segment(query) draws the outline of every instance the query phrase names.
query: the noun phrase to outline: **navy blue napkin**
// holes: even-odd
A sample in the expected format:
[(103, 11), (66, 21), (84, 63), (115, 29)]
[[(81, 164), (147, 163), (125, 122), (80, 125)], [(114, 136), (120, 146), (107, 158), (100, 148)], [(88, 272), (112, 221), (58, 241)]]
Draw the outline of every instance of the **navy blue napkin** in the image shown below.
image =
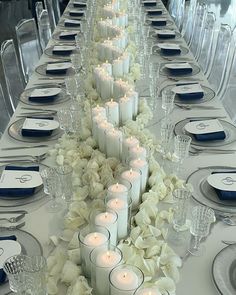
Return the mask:
[(55, 55), (63, 56), (67, 56), (71, 55), (71, 54), (73, 50), (54, 50), (53, 48), (52, 53)]
[[(227, 191), (218, 189), (213, 187), (216, 192), (219, 199), (222, 200), (232, 201), (236, 201), (236, 191)], [(236, 171), (231, 171), (229, 172), (223, 172), (225, 173), (236, 173)], [(222, 173), (222, 172), (213, 172), (210, 174), (215, 174)]]
[(71, 23), (65, 22), (64, 25), (66, 27), (80, 27), (80, 23)]
[(184, 75), (191, 74), (192, 72), (192, 68), (188, 68), (186, 69), (187, 68), (173, 69), (167, 68), (167, 69), (171, 75), (179, 76)]
[[(203, 98), (204, 94), (203, 90), (202, 92), (194, 93), (181, 94), (177, 94), (177, 96), (181, 99), (186, 100), (190, 99), (190, 100), (194, 99), (192, 100), (197, 99), (195, 100)], [(178, 86), (193, 85), (197, 83), (183, 83), (181, 84), (182, 83), (175, 85)]]
[[(31, 137), (39, 137), (50, 136), (52, 134), (53, 130), (41, 130), (27, 129), (23, 129), (22, 127), (21, 134), (22, 136)], [(40, 119), (54, 120), (53, 119), (55, 118), (51, 117), (40, 117)], [(30, 118), (39, 119), (39, 117), (27, 117)]]
[(70, 11), (69, 14), (71, 16), (80, 17), (84, 16), (84, 11)]
[(145, 6), (147, 6), (151, 7), (156, 6), (157, 3), (155, 2), (143, 2), (144, 7)]
[(61, 35), (63, 36), (59, 35), (59, 39), (66, 40), (75, 40), (75, 36), (78, 34), (76, 33), (68, 35)]
[(50, 74), (61, 75), (65, 75), (66, 74), (68, 69), (63, 69), (57, 68), (59, 69), (46, 69), (46, 74)]
[(74, 7), (85, 7), (86, 9), (87, 4), (85, 3), (73, 3)]
[(169, 34), (165, 34), (157, 33), (157, 37), (160, 39), (175, 39), (176, 35)]
[(167, 23), (166, 20), (151, 20), (151, 24), (154, 26), (166, 26)]
[(162, 10), (154, 11), (156, 10), (152, 11), (147, 11), (148, 15), (153, 16), (162, 15), (163, 11), (162, 13)]
[(44, 96), (45, 97), (32, 96), (34, 97), (29, 96), (28, 100), (32, 102), (43, 103), (47, 103), (52, 102), (56, 99), (58, 98), (58, 94), (55, 95), (46, 97)]
[[(0, 268), (0, 284), (3, 284), (5, 282), (6, 278), (6, 274), (2, 268)], [(1, 237), (0, 235), (0, 241), (5, 240), (11, 240), (16, 241), (17, 239), (15, 235), (10, 235), (12, 236), (7, 236)]]
[[(0, 196), (9, 197), (26, 197), (31, 196), (34, 194), (35, 188), (0, 188)], [(24, 171), (39, 171), (39, 166), (32, 166), (26, 167), (9, 165), (5, 167), (5, 170)]]
[(161, 53), (165, 55), (170, 55), (168, 56), (173, 55), (179, 55), (181, 54), (181, 50), (179, 49), (171, 49), (167, 48), (169, 49), (165, 48), (161, 48)]

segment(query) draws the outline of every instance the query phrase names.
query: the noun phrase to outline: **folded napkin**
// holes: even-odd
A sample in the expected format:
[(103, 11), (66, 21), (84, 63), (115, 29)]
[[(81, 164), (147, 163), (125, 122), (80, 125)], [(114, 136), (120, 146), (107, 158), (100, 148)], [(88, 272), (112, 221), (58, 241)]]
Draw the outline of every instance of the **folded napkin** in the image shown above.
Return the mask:
[(154, 11), (150, 10), (146, 12), (149, 13), (147, 14), (151, 16), (162, 15), (163, 11), (161, 10), (152, 10)]
[(157, 4), (156, 0), (155, 2), (153, 1), (149, 1), (151, 2), (143, 2), (144, 7), (145, 6), (150, 6), (148, 7), (152, 6), (152, 7), (157, 5)]
[[(219, 197), (220, 200), (235, 201), (236, 201), (236, 191), (227, 191), (218, 189), (213, 187), (216, 192), (218, 197)], [(221, 173), (223, 172), (213, 172), (210, 174), (216, 174)], [(236, 171), (229, 171), (231, 172), (226, 172), (229, 173), (236, 173)]]
[[(39, 137), (50, 136), (52, 134), (53, 130), (43, 130), (27, 129), (23, 129), (22, 127), (21, 134), (22, 136), (31, 137)], [(55, 118), (51, 117), (40, 117), (40, 119), (54, 120), (53, 119)], [(27, 117), (30, 118), (35, 119), (39, 119), (39, 117)]]
[(65, 75), (66, 74), (68, 69), (66, 68), (67, 69), (59, 68), (57, 69), (46, 69), (46, 74), (50, 74), (61, 75)]
[(166, 20), (151, 20), (152, 25), (155, 26), (166, 26), (167, 23)]
[[(34, 194), (35, 190), (35, 188), (0, 188), (0, 196), (9, 197), (26, 197), (31, 196)], [(39, 166), (32, 166), (26, 167), (9, 165), (5, 167), (5, 170), (24, 171), (39, 171)]]
[(71, 16), (75, 16), (82, 17), (84, 15), (84, 11), (70, 11), (69, 14)]
[(178, 48), (173, 49), (169, 48), (161, 48), (161, 52), (162, 54), (171, 56), (172, 55), (179, 55), (181, 54), (181, 50)]
[[(188, 100), (195, 100), (203, 98), (204, 94), (203, 90), (198, 92), (194, 92), (184, 93), (177, 93), (177, 96), (181, 99), (186, 100), (190, 99)], [(194, 82), (193, 84), (187, 83), (181, 83), (183, 84), (179, 84), (175, 86), (185, 86), (185, 85), (187, 86), (194, 85)]]
[(64, 22), (64, 26), (67, 27), (80, 27), (80, 23), (66, 22)]
[(160, 39), (175, 39), (176, 35), (174, 34), (165, 34), (157, 33), (157, 37)]
[[(0, 284), (3, 284), (5, 282), (6, 278), (6, 274), (2, 268), (0, 268)], [(12, 236), (7, 236), (1, 237), (0, 235), (0, 241), (5, 240), (12, 240), (16, 241), (17, 239), (15, 235), (10, 235)]]
[(78, 34), (76, 33), (72, 34), (66, 35), (59, 35), (59, 39), (66, 40), (75, 40), (75, 36)]
[(177, 76), (191, 74), (192, 72), (192, 68), (177, 68), (173, 69), (175, 68), (170, 69), (172, 68), (167, 68), (167, 69), (171, 75), (173, 75)]
[(85, 7), (88, 5), (86, 3), (76, 2), (73, 3), (74, 7)]
[(32, 96), (34, 97), (29, 96), (28, 100), (32, 102), (43, 103), (48, 103), (53, 102), (58, 98), (58, 94), (50, 96), (48, 96), (40, 97), (42, 96)]
[(71, 54), (73, 50), (52, 50), (52, 53), (55, 55), (63, 56), (67, 56), (71, 55)]

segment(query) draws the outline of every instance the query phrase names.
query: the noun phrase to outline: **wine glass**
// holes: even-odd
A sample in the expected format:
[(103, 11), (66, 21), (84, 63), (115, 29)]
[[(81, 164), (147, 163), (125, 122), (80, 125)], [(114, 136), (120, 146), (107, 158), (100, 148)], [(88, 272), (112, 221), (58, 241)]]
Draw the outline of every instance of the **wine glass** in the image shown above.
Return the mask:
[(74, 76), (67, 77), (65, 78), (65, 82), (67, 93), (71, 96), (73, 100), (77, 97), (78, 91), (78, 80), (76, 75), (72, 75)]
[(162, 92), (162, 109), (163, 109), (165, 113), (165, 117), (167, 117), (173, 109), (174, 104), (174, 100), (175, 94), (172, 90), (168, 89), (164, 89)]
[(62, 204), (56, 200), (58, 196), (59, 192), (60, 193), (58, 189), (59, 184), (59, 180), (58, 175), (56, 172), (55, 168), (51, 167), (45, 167), (47, 168), (43, 169), (40, 173), (43, 183), (44, 187), (44, 191), (46, 195), (48, 195), (52, 197), (51, 201), (47, 204), (47, 208), (48, 212), (52, 213), (60, 211), (62, 208)]
[(170, 147), (173, 136), (174, 124), (171, 122), (167, 120), (162, 120), (161, 125), (161, 131), (160, 129), (161, 135), (161, 152), (164, 157), (170, 151)]
[(177, 173), (178, 175), (181, 171), (181, 167), (184, 161), (188, 156), (191, 140), (192, 140), (190, 136), (184, 135), (176, 135), (174, 139), (174, 155), (177, 161)]
[(194, 207), (192, 211), (192, 218), (191, 222), (190, 231), (193, 237), (193, 242), (191, 239), (191, 244), (189, 250), (190, 253), (195, 256), (200, 256), (202, 255), (204, 251), (204, 247), (200, 244), (202, 238), (206, 237), (209, 233), (211, 223), (215, 222), (215, 216), (214, 211), (210, 208), (203, 206), (199, 205), (199, 206)]

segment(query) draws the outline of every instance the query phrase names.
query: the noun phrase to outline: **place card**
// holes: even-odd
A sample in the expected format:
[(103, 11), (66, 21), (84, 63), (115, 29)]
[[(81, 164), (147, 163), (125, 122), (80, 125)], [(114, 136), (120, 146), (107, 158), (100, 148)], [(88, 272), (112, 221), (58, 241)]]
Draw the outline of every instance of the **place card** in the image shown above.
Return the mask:
[(72, 67), (72, 64), (70, 62), (67, 62), (63, 63), (59, 63), (47, 64), (46, 71), (46, 73), (65, 74), (68, 69)]
[(35, 188), (40, 186), (43, 184), (42, 179), (39, 172), (35, 171), (23, 170), (4, 170), (2, 173), (0, 180), (0, 189), (10, 189), (15, 188), (13, 189), (31, 188)]
[(149, 0), (145, 0), (141, 2), (144, 4), (142, 5), (147, 6), (156, 6), (157, 4), (157, 2), (155, 1)]
[(74, 7), (85, 7), (88, 5), (84, 2), (78, 1), (74, 1), (73, 3)]
[(183, 62), (185, 63), (170, 63), (165, 65), (165, 68), (170, 71), (171, 74), (175, 75), (179, 75), (188, 74), (192, 73), (193, 68), (192, 67), (189, 63), (185, 62), (187, 63)]
[(226, 191), (236, 191), (236, 172), (234, 173), (229, 173), (225, 172), (227, 173), (215, 173), (208, 176), (207, 180), (208, 184), (216, 189)]
[(146, 9), (146, 11), (149, 15), (153, 15), (154, 16), (163, 14), (163, 10), (161, 9), (156, 9), (152, 8), (154, 9)]
[(22, 129), (27, 130), (44, 131), (49, 131), (57, 129), (59, 126), (59, 122), (55, 120), (44, 119), (38, 118), (26, 118), (23, 124)]
[(167, 19), (165, 18), (149, 18), (146, 20), (151, 21), (152, 25), (155, 26), (165, 26), (167, 23)]
[(64, 55), (68, 55), (72, 53), (72, 51), (76, 49), (76, 47), (74, 46), (61, 46), (55, 45), (57, 46), (54, 46), (52, 51), (54, 55), (55, 54)]
[(74, 40), (76, 35), (78, 34), (78, 31), (73, 31), (67, 32), (69, 31), (64, 31), (60, 33), (59, 36), (60, 39)]
[(77, 20), (67, 19), (64, 20), (64, 25), (67, 27), (79, 27), (81, 25), (81, 21)]
[(180, 85), (173, 88), (172, 87), (172, 91), (176, 93), (179, 97), (179, 98), (184, 99), (199, 99), (203, 97), (204, 96), (204, 92), (201, 85), (198, 83), (193, 83), (195, 84)]
[(69, 13), (70, 16), (76, 16), (80, 17), (84, 15), (84, 10), (70, 10)]
[(215, 119), (210, 119), (212, 120), (193, 121), (186, 124), (185, 127), (184, 127), (187, 132), (193, 134), (206, 134), (220, 132), (224, 131), (223, 127), (219, 120)]

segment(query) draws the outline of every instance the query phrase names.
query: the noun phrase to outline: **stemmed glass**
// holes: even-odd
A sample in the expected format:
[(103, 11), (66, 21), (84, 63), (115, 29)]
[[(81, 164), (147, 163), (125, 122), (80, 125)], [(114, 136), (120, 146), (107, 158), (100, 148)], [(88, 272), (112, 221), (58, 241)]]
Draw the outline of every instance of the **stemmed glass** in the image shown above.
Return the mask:
[(174, 100), (175, 94), (172, 90), (168, 89), (164, 89), (162, 92), (162, 109), (163, 109), (165, 113), (165, 117), (167, 117), (173, 109), (174, 104)]
[(177, 161), (177, 174), (180, 174), (181, 170), (181, 167), (184, 161), (188, 156), (191, 140), (192, 140), (190, 136), (184, 135), (176, 135), (174, 139), (174, 155)]
[(149, 63), (148, 73), (149, 83), (150, 101), (150, 105), (152, 110), (154, 110), (157, 98), (158, 98), (159, 89), (158, 85), (159, 75), (159, 63)]
[(52, 213), (60, 211), (62, 208), (62, 204), (56, 200), (58, 195), (60, 193), (58, 189), (59, 183), (59, 178), (57, 173), (56, 172), (55, 168), (51, 167), (47, 167), (40, 172), (41, 177), (43, 181), (44, 189), (45, 194), (50, 196), (53, 198), (52, 199), (47, 205), (47, 210)]
[(164, 119), (161, 123), (161, 153), (164, 157), (170, 150), (171, 141), (173, 137), (174, 124), (173, 123), (169, 121)]
[(192, 255), (196, 256), (200, 256), (202, 255), (204, 251), (204, 247), (200, 244), (202, 238), (206, 237), (209, 233), (211, 223), (215, 222), (215, 215), (213, 210), (205, 206), (197, 206), (193, 208), (192, 213), (192, 218), (191, 222), (190, 231), (193, 236), (194, 240), (193, 241), (193, 246), (191, 240), (191, 245), (189, 251)]
[(74, 76), (72, 76), (65, 78), (66, 89), (68, 94), (72, 97), (73, 100), (76, 99), (78, 92), (78, 80), (75, 74)]

